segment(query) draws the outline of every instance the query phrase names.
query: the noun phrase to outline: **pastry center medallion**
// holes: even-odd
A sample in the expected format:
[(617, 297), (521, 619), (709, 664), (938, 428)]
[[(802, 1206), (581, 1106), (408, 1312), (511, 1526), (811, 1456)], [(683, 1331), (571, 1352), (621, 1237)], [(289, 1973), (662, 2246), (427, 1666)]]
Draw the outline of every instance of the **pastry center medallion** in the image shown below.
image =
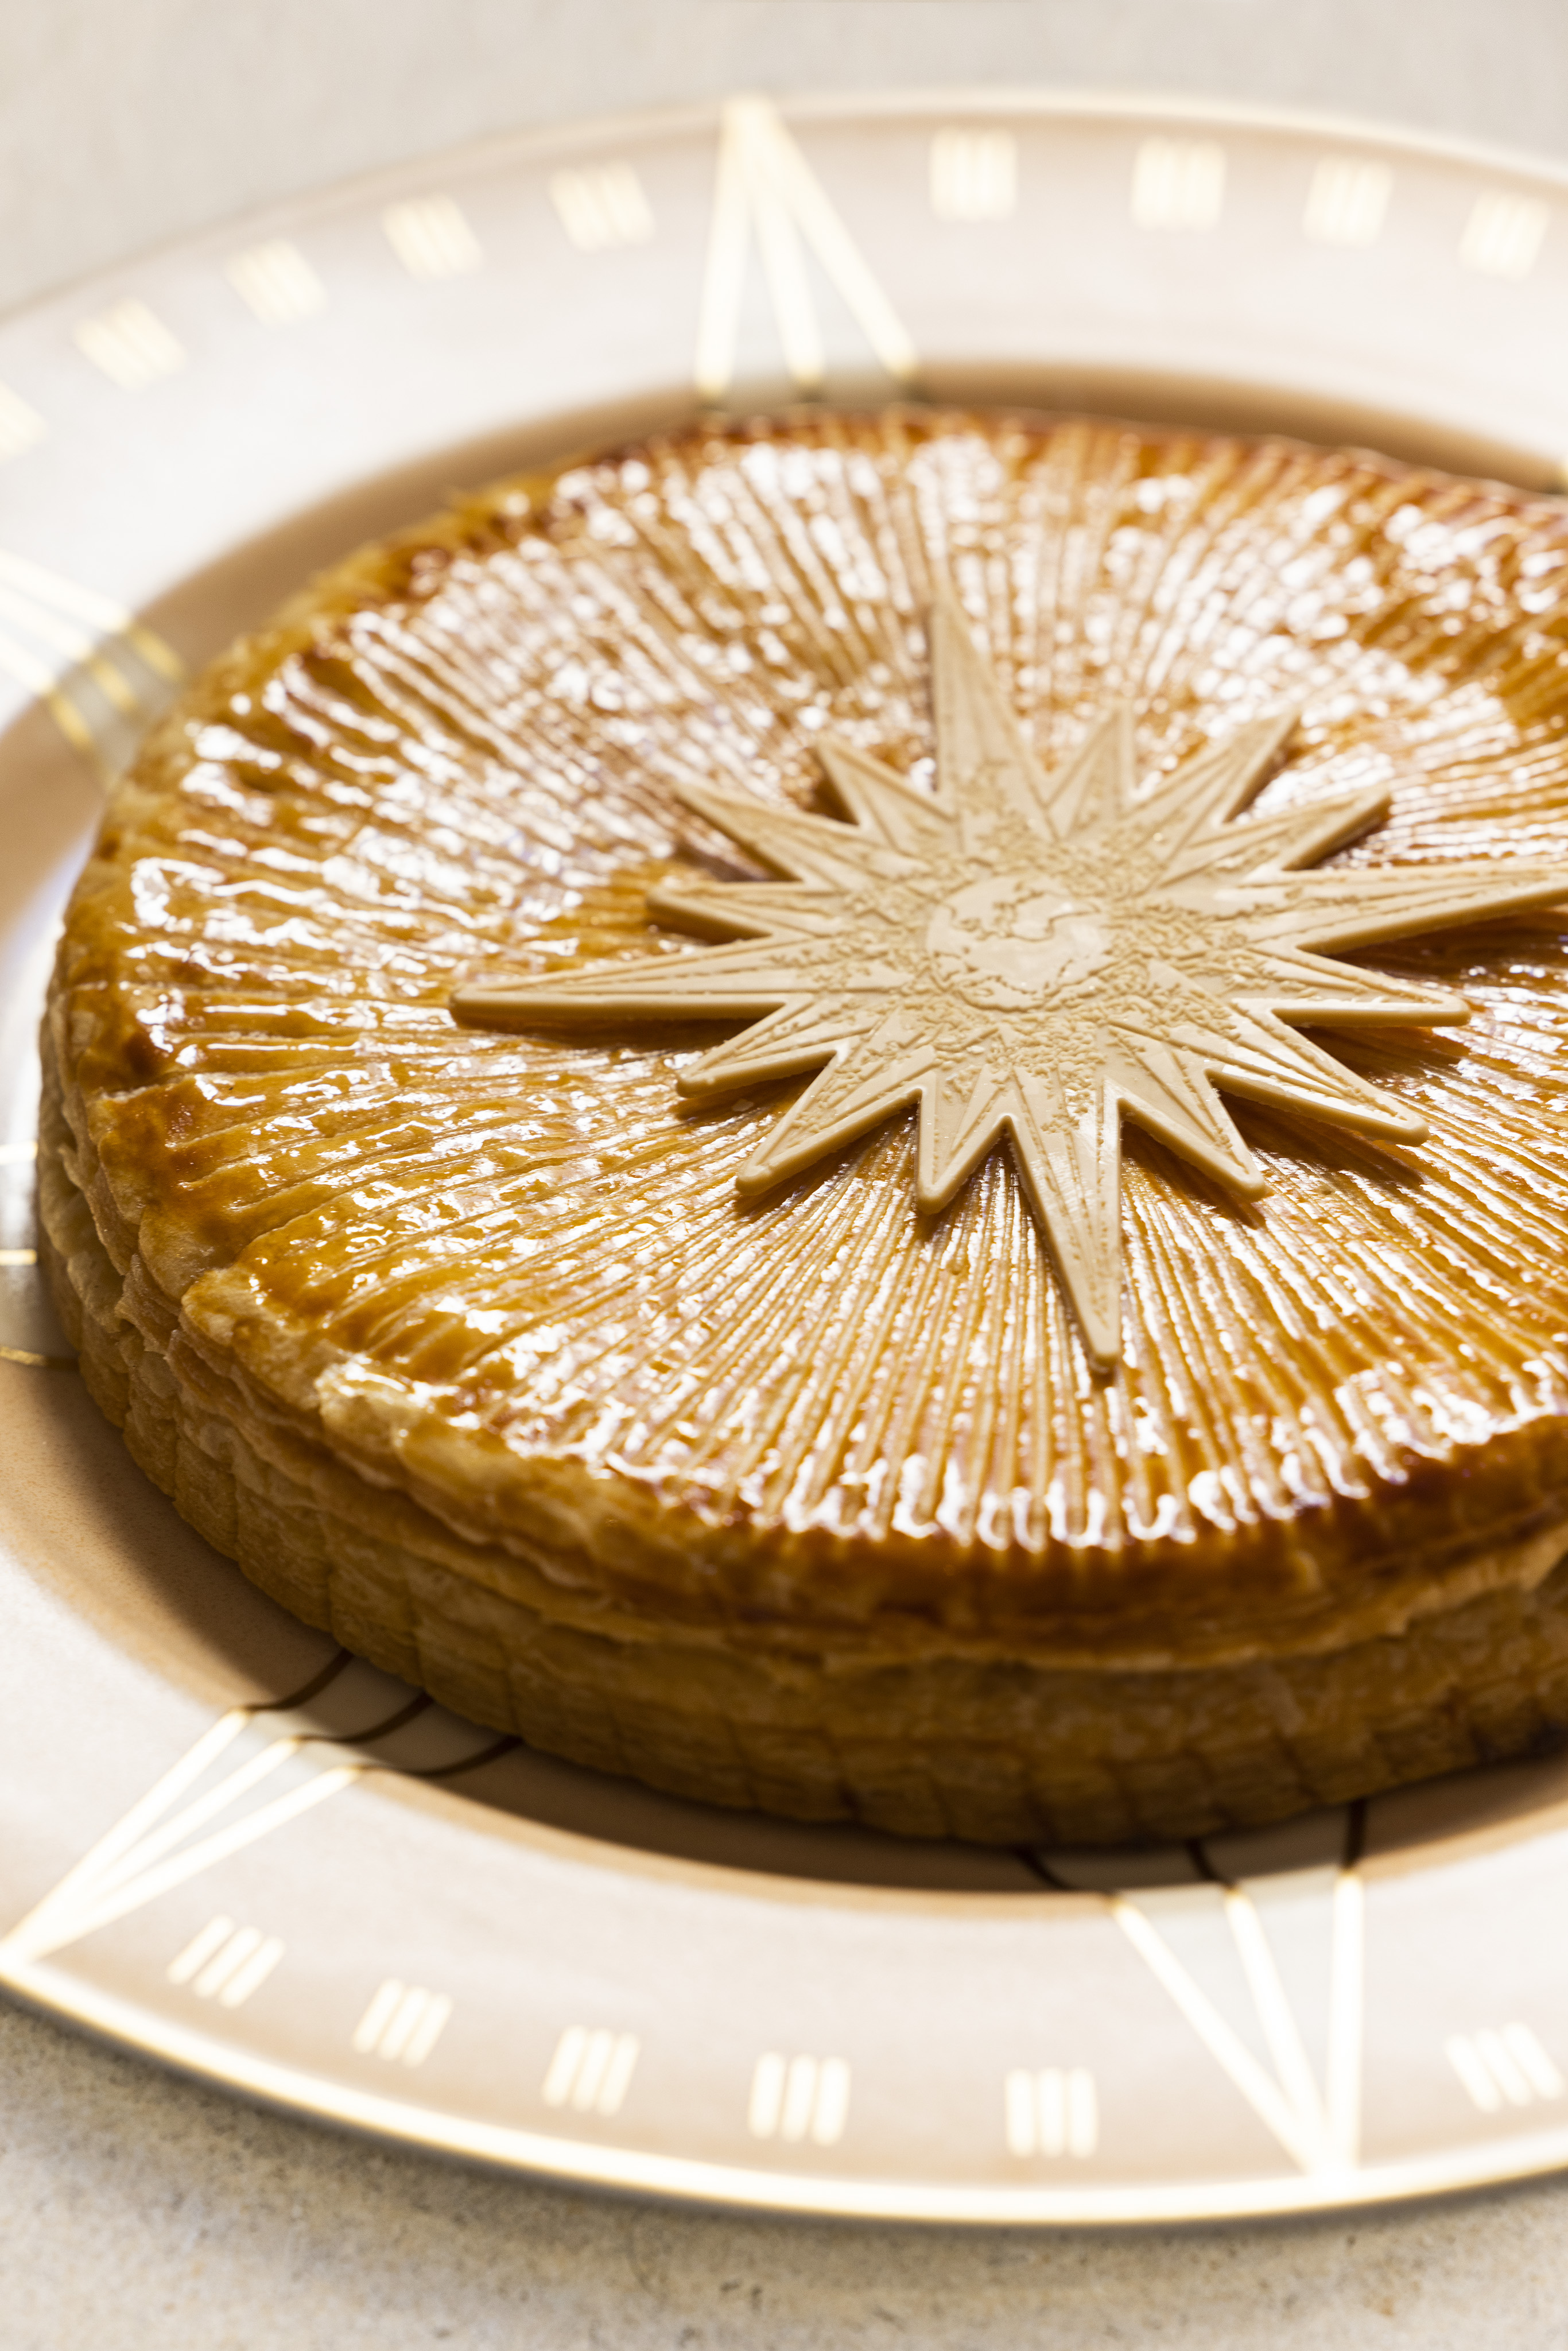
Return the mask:
[(926, 929), (926, 946), (936, 977), (977, 1009), (1023, 1010), (1087, 987), (1110, 956), (1110, 936), (1103, 911), (1078, 903), (1061, 888), (1040, 877), (1003, 876), (972, 882), (936, 909)]
[(758, 1081), (817, 1073), (772, 1126), (737, 1180), (747, 1193), (769, 1188), (912, 1104), (918, 1110), (917, 1206), (936, 1213), (1005, 1138), (1093, 1363), (1108, 1368), (1120, 1352), (1120, 1129), (1130, 1117), (1209, 1178), (1248, 1197), (1265, 1190), (1264, 1176), (1221, 1099), (1236, 1094), (1409, 1144), (1427, 1132), (1409, 1099), (1375, 1089), (1301, 1028), (1465, 1020), (1463, 998), (1335, 959), (1345, 950), (1510, 909), (1568, 898), (1564, 867), (1527, 860), (1310, 867), (1375, 823), (1387, 808), (1383, 788), (1294, 798), (1265, 816), (1243, 813), (1276, 768), (1295, 722), (1289, 713), (1244, 725), (1151, 781), (1139, 782), (1129, 710), (1113, 710), (1060, 770), (1042, 770), (953, 599), (942, 597), (929, 622), (938, 788), (926, 794), (843, 738), (819, 739), (821, 761), (852, 821), (691, 783), (685, 802), (782, 878), (738, 883), (693, 876), (649, 893), (652, 914), (731, 934), (731, 944), (593, 965), (563, 977), (469, 983), (452, 998), (458, 1017), (482, 1026), (705, 1017), (745, 1025), (680, 1076), (681, 1092), (699, 1099)]

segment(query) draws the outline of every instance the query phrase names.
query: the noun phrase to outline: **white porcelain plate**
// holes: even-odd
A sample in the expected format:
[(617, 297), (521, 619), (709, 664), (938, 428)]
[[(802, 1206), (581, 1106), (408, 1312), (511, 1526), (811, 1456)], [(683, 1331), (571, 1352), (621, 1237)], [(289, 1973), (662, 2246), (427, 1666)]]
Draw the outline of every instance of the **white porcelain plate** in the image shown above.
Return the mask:
[(130, 1463), (72, 1372), (31, 1267), (32, 1036), (51, 930), (113, 766), (172, 682), (355, 538), (417, 517), (450, 487), (713, 403), (832, 396), (991, 397), (1348, 438), (1550, 487), (1568, 443), (1568, 179), (1523, 164), (1315, 122), (1062, 99), (942, 99), (727, 109), (615, 122), (490, 146), (248, 223), (38, 306), (0, 327), (0, 860), (5, 1228), (0, 1233), (0, 1977), (22, 1996), (237, 2088), (409, 2141), (565, 2176), (775, 2207), (977, 2221), (1166, 2219), (1343, 2204), (1521, 2174), (1568, 2160), (1568, 1762), (1486, 1772), (1272, 1834), (1135, 1860), (963, 1851), (713, 1814), (546, 1761), (453, 1719), (285, 1618), (195, 1538)]

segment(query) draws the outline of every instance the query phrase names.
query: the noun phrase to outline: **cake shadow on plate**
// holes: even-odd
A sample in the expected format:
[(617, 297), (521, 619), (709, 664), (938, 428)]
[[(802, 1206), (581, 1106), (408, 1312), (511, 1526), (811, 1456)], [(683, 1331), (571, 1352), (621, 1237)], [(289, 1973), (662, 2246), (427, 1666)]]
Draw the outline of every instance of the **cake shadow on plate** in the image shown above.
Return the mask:
[(34, 1386), (49, 1424), (51, 1459), (72, 1505), (71, 1543), (50, 1552), (47, 1578), (62, 1600), (177, 1687), (218, 1709), (238, 1702), (264, 1726), (312, 1742), (324, 1762), (351, 1756), (386, 1796), (440, 1807), (455, 1823), (504, 1835), (543, 1832), (630, 1858), (832, 1886), (947, 1896), (1048, 1896), (1241, 1882), (1366, 1863), (1393, 1871), (1531, 1838), (1568, 1820), (1568, 1753), (1480, 1767), (1362, 1802), (1302, 1814), (1270, 1828), (1144, 1847), (1013, 1848), (892, 1836), (848, 1824), (808, 1824), (663, 1794), (635, 1782), (567, 1762), (463, 1719), (308, 1630), (210, 1548), (137, 1471), (73, 1378)]

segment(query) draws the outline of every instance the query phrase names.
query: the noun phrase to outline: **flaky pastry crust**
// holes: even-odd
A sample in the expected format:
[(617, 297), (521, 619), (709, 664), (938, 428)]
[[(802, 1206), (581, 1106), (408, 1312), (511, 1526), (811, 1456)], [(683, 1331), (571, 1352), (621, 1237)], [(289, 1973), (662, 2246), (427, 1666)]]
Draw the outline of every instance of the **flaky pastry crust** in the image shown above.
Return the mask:
[(674, 1085), (706, 1035), (490, 1035), (453, 1022), (450, 994), (476, 970), (543, 971), (685, 944), (648, 921), (646, 891), (672, 872), (735, 871), (733, 848), (681, 812), (685, 777), (820, 805), (812, 738), (825, 724), (919, 783), (931, 751), (921, 620), (935, 582), (956, 590), (1042, 756), (1060, 756), (1109, 693), (1132, 698), (1153, 767), (1289, 695), (1302, 718), (1277, 796), (1385, 780), (1394, 812), (1347, 860), (1562, 854), (1568, 844), (1563, 717), (1568, 529), (1556, 506), (1343, 454), (1041, 420), (895, 413), (694, 432), (497, 490), (340, 569), (199, 681), (123, 780), (67, 920), (47, 1031), (55, 1139), (44, 1157), (50, 1259), (94, 1394), (190, 1520), (287, 1605), (463, 1710), (581, 1761), (712, 1800), (939, 1835), (1068, 1841), (1203, 1833), (1528, 1748), (1568, 1720), (1561, 1575), (1568, 1541), (1568, 1135), (1556, 1067), (1566, 980), (1559, 918), (1529, 915), (1378, 953), (1377, 967), (1463, 990), (1475, 1016), (1455, 1037), (1367, 1034), (1334, 1049), (1427, 1119), (1428, 1143), (1391, 1148), (1252, 1112), (1247, 1133), (1272, 1188), (1242, 1206), (1144, 1137), (1127, 1146), (1124, 1359), (1109, 1380), (1087, 1364), (1004, 1150), (937, 1218), (912, 1207), (909, 1125), (896, 1121), (758, 1203), (737, 1199), (733, 1177), (783, 1098), (774, 1086), (693, 1114)]

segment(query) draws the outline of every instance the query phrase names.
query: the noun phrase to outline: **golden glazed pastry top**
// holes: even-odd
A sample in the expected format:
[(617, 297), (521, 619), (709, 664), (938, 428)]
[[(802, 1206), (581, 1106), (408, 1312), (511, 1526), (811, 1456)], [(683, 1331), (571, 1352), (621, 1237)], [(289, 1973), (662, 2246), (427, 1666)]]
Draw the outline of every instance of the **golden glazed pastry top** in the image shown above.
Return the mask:
[(677, 1084), (716, 1041), (712, 1021), (633, 1019), (507, 1031), (456, 1023), (454, 993), (704, 950), (649, 914), (764, 871), (691, 806), (714, 793), (826, 815), (824, 739), (933, 795), (938, 785), (925, 616), (948, 593), (1041, 772), (1060, 772), (1111, 705), (1129, 703), (1144, 790), (1249, 723), (1300, 716), (1254, 818), (1352, 793), (1387, 814), (1315, 873), (1568, 860), (1568, 517), (1553, 503), (1301, 446), (986, 416), (896, 413), (692, 432), (497, 491), (342, 568), (196, 685), (122, 784), (67, 921), (53, 1017), (79, 1174), (140, 1319), (222, 1418), (333, 1454), (467, 1537), (515, 1552), (623, 1632), (640, 1620), (913, 1656), (931, 1648), (1112, 1664), (1228, 1658), (1334, 1646), (1544, 1567), (1568, 1509), (1568, 967), (1560, 913), (1517, 913), (1354, 950), (1343, 967), (1465, 999), (1467, 1027), (1334, 1026), (1313, 1041), (1390, 1113), (1382, 1134), (1226, 1099), (1264, 1188), (1256, 1198), (1129, 1123), (1120, 1179), (1120, 1353), (1108, 1375), (1093, 1364), (1004, 1140), (937, 1209), (919, 1206), (911, 1109), (749, 1196), (736, 1189), (809, 1076), (687, 1100)]
[(469, 983), (452, 998), (459, 1017), (506, 1027), (704, 1016), (749, 1023), (679, 1075), (680, 1092), (700, 1098), (814, 1069), (818, 1079), (789, 1104), (736, 1181), (742, 1194), (769, 1190), (915, 1102), (919, 1106), (917, 1205), (939, 1213), (1005, 1138), (1096, 1370), (1112, 1370), (1121, 1353), (1120, 1129), (1131, 1118), (1243, 1198), (1267, 1190), (1264, 1174), (1225, 1108), (1221, 1090), (1409, 1144), (1427, 1139), (1424, 1119), (1342, 1065), (1302, 1032), (1310, 1022), (1418, 1027), (1469, 1019), (1462, 995), (1345, 964), (1344, 949), (1563, 899), (1568, 869), (1552, 860), (1511, 857), (1305, 871), (1388, 813), (1385, 787), (1315, 794), (1238, 822), (1294, 731), (1293, 713), (1241, 726), (1140, 789), (1130, 705), (1119, 702), (1055, 770), (1045, 770), (1024, 739), (950, 590), (938, 590), (929, 617), (936, 789), (916, 790), (883, 762), (826, 732), (815, 749), (852, 821), (685, 783), (684, 804), (789, 878), (735, 882), (702, 875), (667, 878), (646, 894), (651, 914), (737, 935), (708, 953), (591, 959), (575, 972)]

